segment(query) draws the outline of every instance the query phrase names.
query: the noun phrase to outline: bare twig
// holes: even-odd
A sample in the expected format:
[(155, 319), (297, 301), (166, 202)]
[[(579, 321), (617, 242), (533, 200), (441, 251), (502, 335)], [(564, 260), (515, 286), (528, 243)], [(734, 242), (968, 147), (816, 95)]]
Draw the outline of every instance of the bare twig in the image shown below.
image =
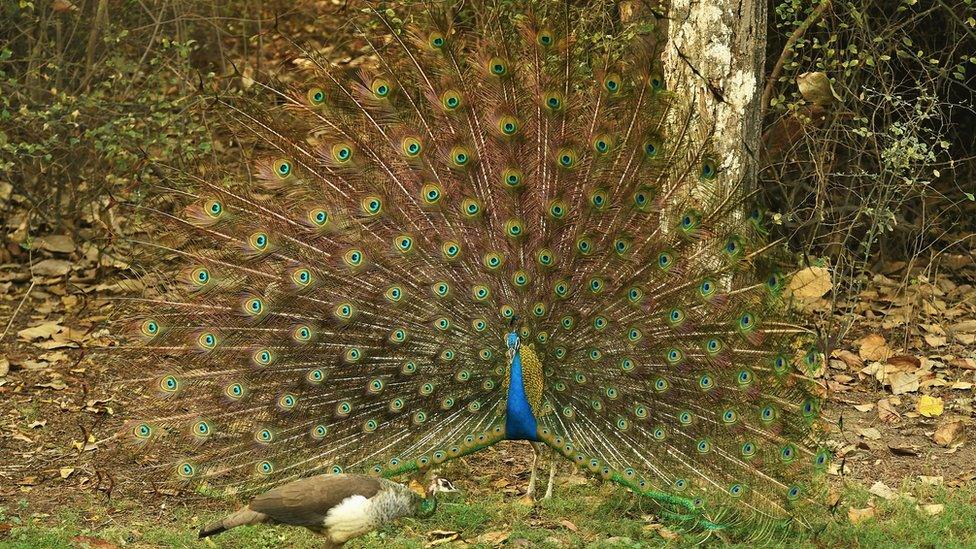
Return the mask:
[(819, 6), (795, 29), (786, 42), (783, 49), (766, 82), (761, 99), (761, 109), (760, 120), (764, 117), (768, 108), (775, 83), (782, 71), (786, 61), (792, 53), (796, 42), (804, 35), (809, 28), (821, 18), (826, 10), (831, 6), (832, 0), (822, 0)]

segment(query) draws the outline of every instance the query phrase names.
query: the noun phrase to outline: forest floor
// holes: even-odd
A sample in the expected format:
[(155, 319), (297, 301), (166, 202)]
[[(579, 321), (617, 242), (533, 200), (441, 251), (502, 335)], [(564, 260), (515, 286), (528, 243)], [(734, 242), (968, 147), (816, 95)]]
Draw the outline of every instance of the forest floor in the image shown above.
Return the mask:
[[(125, 408), (126, 394), (119, 394), (119, 379), (138, 376), (134, 365), (105, 362), (92, 351), (113, 341), (103, 324), (123, 290), (106, 275), (124, 267), (63, 235), (37, 238), (27, 259), (0, 266), (0, 471), (0, 546), (20, 547), (213, 546), (315, 546), (316, 540), (305, 532), (283, 528), (249, 528), (198, 544), (194, 535), (200, 525), (235, 507), (238, 503), (168, 490), (127, 492), (106, 459), (110, 449), (99, 439)], [(840, 313), (833, 320), (854, 321), (848, 335), (836, 344), (820, 376), (827, 395), (824, 410), (833, 427), (829, 440), (835, 457), (829, 475), (832, 506), (808, 517), (813, 527), (790, 546), (976, 546), (976, 441), (969, 440), (976, 418), (973, 387), (976, 381), (976, 270), (971, 250), (968, 255), (942, 255), (937, 265), (882, 264), (853, 300), (834, 304)], [(568, 463), (561, 463), (555, 498), (532, 507), (518, 503), (527, 483), (531, 452), (526, 443), (505, 443), (448, 466), (444, 472), (462, 491), (445, 500), (435, 516), (426, 520), (407, 519), (352, 543), (351, 547), (392, 546), (594, 546), (687, 545), (702, 539), (671, 530), (622, 489), (580, 476)], [(813, 307), (828, 311), (826, 298)]]

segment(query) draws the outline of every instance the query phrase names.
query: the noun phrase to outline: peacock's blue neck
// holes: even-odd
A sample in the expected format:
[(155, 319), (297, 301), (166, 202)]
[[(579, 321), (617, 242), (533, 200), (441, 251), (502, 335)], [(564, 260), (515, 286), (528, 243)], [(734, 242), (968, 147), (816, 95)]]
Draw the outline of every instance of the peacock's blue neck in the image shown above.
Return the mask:
[(527, 399), (524, 387), (520, 353), (516, 352), (513, 358), (510, 370), (509, 386), (506, 407), (506, 438), (513, 440), (523, 440), (538, 441), (537, 434), (537, 423)]

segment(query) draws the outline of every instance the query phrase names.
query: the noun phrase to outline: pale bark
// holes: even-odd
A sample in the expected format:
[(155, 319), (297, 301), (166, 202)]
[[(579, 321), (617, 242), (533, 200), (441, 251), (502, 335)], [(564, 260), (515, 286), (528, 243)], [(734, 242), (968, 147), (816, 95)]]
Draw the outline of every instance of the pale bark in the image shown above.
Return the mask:
[[(691, 103), (685, 103), (692, 111), (693, 131), (697, 136), (708, 140), (710, 153), (718, 162), (722, 180), (732, 188), (751, 189), (755, 177), (755, 157), (759, 142), (761, 125), (759, 104), (766, 37), (766, 3), (762, 0), (672, 0), (667, 10), (666, 42), (662, 54), (665, 80), (669, 89), (683, 98), (692, 98)], [(675, 112), (680, 117), (688, 112)]]

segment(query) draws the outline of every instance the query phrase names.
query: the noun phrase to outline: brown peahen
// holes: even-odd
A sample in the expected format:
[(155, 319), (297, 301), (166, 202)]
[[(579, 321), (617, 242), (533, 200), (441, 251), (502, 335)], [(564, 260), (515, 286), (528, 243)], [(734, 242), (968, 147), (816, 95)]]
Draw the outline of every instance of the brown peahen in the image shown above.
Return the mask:
[(200, 177), (173, 172), (172, 181), (139, 204), (155, 262), (178, 259), (183, 269), (129, 309), (140, 343), (129, 348), (153, 359), (149, 388), (130, 411), (129, 438), (173, 458), (150, 473), (239, 490), (269, 487), (321, 472), (361, 472), (393, 478), (478, 451), (506, 438), (540, 442), (584, 469), (655, 503), (661, 517), (689, 529), (766, 534), (817, 493), (816, 472), (825, 469), (830, 455), (820, 444), (820, 399), (806, 372), (821, 359), (790, 312), (786, 285), (792, 265), (739, 181), (727, 180), (709, 144), (714, 131), (690, 131), (691, 96), (679, 82), (665, 84), (653, 40), (622, 37), (581, 4), (534, 1), (528, 14), (511, 14), (507, 3), (454, 12), (418, 3), (402, 22), (393, 11), (368, 12), (361, 37), (374, 53), (369, 68), (345, 69), (303, 50), (285, 84), (267, 79), (245, 95), (215, 97), (214, 105), (257, 145), (246, 149), (250, 170), (225, 169)]
[(335, 475), (321, 475), (300, 479), (275, 488), (254, 498), (248, 505), (232, 514), (201, 529), (199, 533), (200, 538), (212, 536), (240, 526), (259, 524), (280, 524), (305, 527), (325, 537), (326, 547), (337, 547), (382, 525), (403, 516), (431, 516), (436, 510), (438, 493), (458, 491), (449, 480), (434, 476), (426, 487), (415, 481), (407, 486), (384, 479), (358, 475), (339, 474)]

